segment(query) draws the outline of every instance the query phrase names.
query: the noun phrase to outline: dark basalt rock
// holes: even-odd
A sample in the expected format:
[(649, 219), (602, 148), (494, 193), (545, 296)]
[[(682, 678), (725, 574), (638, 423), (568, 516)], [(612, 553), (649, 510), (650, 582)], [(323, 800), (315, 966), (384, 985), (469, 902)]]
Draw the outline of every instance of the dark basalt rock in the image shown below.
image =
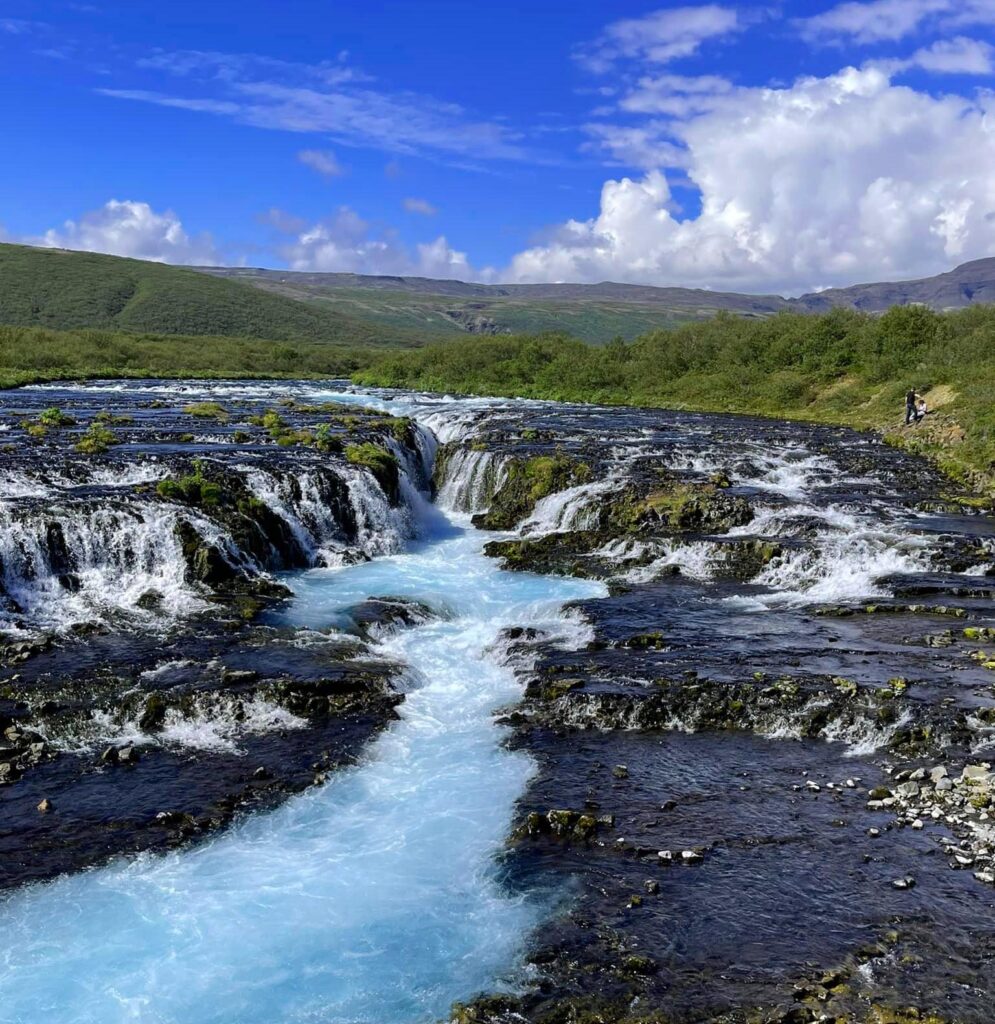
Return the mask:
[[(273, 806), (303, 788), (324, 781), (337, 766), (353, 762), (369, 739), (392, 720), (400, 697), (391, 683), (397, 667), (367, 659), (355, 641), (295, 644), (295, 631), (246, 626), (215, 631), (201, 627), (168, 637), (126, 638), (109, 634), (55, 647), (37, 656), (5, 690), (21, 707), (16, 725), (7, 726), (10, 761), (0, 750), (0, 887), (17, 885), (98, 863), (118, 853), (169, 848), (210, 834), (241, 812)], [(199, 721), (218, 723), (234, 737), (231, 749), (189, 746), (169, 737), (168, 729)], [(288, 724), (253, 725), (248, 717), (265, 705), (297, 717)], [(119, 726), (130, 742), (99, 743), (100, 735)], [(37, 804), (47, 798), (59, 811), (38, 822)], [(64, 746), (76, 750), (90, 742), (90, 753), (65, 753)], [(145, 739), (131, 743), (136, 731)], [(95, 726), (95, 713), (106, 724)]]
[(426, 604), (409, 598), (395, 597), (384, 597), (370, 599), (345, 610), (343, 614), (354, 622), (358, 635), (368, 639), (377, 639), (386, 634), (404, 628), (420, 625), (438, 618), (438, 613)]

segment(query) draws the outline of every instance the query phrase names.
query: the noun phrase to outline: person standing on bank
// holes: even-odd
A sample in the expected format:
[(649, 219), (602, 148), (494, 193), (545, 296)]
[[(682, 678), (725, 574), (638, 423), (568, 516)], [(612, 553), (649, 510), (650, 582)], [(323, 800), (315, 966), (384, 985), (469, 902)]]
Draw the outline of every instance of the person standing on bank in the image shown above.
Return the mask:
[(908, 425), (916, 418), (917, 404), (918, 397), (915, 390), (910, 388), (905, 397), (905, 424)]

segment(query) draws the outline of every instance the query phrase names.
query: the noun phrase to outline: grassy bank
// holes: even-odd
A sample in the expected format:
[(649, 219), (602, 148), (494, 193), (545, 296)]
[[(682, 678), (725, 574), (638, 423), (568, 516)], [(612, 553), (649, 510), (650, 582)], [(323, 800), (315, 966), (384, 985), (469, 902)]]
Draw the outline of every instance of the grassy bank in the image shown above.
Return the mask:
[(54, 331), (37, 328), (0, 326), (0, 388), (69, 378), (120, 377), (343, 377), (370, 363), (370, 349), (317, 342), (279, 342), (237, 337), (193, 337), (94, 330)]
[[(766, 320), (748, 320), (728, 315), (666, 331), (654, 331), (628, 343), (618, 339), (598, 349), (560, 335), (471, 338), (434, 344), (422, 349), (379, 355), (370, 366), (353, 374), (357, 383), (473, 393), (742, 413), (811, 420), (879, 430), (892, 442), (930, 456), (953, 477), (995, 494), (995, 306), (979, 306), (943, 314), (913, 306), (896, 307), (878, 318), (842, 309), (820, 316), (784, 313)], [(922, 425), (905, 428), (903, 395), (910, 386), (925, 393), (932, 412)]]

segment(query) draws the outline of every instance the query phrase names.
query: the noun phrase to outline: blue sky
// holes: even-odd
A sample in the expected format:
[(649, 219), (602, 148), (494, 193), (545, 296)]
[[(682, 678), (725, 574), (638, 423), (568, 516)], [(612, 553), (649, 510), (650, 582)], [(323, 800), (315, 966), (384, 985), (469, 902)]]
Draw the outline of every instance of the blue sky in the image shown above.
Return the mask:
[(995, 0), (873, 0), (838, 4), (800, 0), (771, 5), (547, 2), (288, 2), (128, 3), (6, 0), (0, 8), (0, 126), (8, 157), (0, 162), (0, 222), (4, 238), (166, 260), (504, 280), (621, 280), (788, 293), (859, 280), (932, 273), (995, 250), (995, 141), (986, 116), (992, 83)]

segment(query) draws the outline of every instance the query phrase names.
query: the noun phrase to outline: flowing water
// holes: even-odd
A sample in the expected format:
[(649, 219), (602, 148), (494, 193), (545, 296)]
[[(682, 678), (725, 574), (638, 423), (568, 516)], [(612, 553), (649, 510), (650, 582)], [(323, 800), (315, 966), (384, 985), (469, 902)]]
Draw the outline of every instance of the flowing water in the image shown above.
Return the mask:
[(439, 608), (446, 617), (384, 639), (380, 650), (407, 666), (407, 693), (399, 722), (378, 740), (361, 766), (196, 851), (118, 864), (17, 893), (0, 907), (0, 925), (5, 951), (0, 967), (0, 1020), (24, 1022), (230, 1022), (320, 1021), (346, 1024), (427, 1021), (441, 1017), (453, 1001), (490, 985), (513, 966), (524, 936), (537, 919), (538, 906), (503, 892), (494, 868), (515, 802), (530, 775), (529, 758), (504, 751), (491, 712), (519, 692), (512, 674), (489, 649), (507, 625), (542, 626), (575, 645), (584, 628), (559, 612), (564, 601), (602, 592), (597, 584), (503, 572), (480, 552), (486, 536), (437, 513), (429, 528), (434, 535), (404, 553), (340, 570), (315, 570), (292, 580), (297, 597), (285, 615), (293, 623), (325, 627), (342, 610), (372, 595), (410, 596)]
[[(785, 671), (882, 683), (899, 674), (978, 702), (988, 679), (974, 661), (935, 661), (934, 648), (892, 637), (875, 617), (814, 619), (812, 608), (893, 598), (900, 587), (977, 587), (989, 569), (988, 526), (911, 507), (894, 475), (900, 458), (859, 435), (791, 424), (756, 426), (730, 418), (570, 407), (546, 403), (335, 391), (295, 384), (293, 394), (311, 403), (332, 400), (414, 417), (419, 427), (408, 444), (384, 437), (403, 471), (393, 501), (370, 472), (297, 449), (276, 458), (271, 444), (232, 444), (231, 427), (203, 432), (191, 449), (237, 479), (281, 527), (281, 551), (238, 540), (208, 514), (156, 500), (147, 489), (169, 473), (179, 426), (147, 401), (273, 402), (285, 385), (157, 383), (38, 389), (33, 400), (126, 411), (149, 421), (106, 465), (55, 464), (19, 456), (0, 470), (0, 600), (0, 633), (70, 637), (82, 623), (150, 644), (210, 611), (210, 595), (190, 581), (176, 530), (181, 520), (252, 578), (277, 572), (293, 598), (263, 616), (262, 627), (323, 640), (353, 627), (353, 609), (371, 597), (407, 598), (432, 610), (427, 622), (373, 636), (372, 654), (395, 665), (405, 698), (394, 721), (354, 764), (272, 811), (247, 817), (209, 843), (164, 855), (147, 854), (11, 891), (0, 904), (0, 1023), (5, 1024), (193, 1024), (307, 1022), (338, 1024), (419, 1024), (440, 1019), (454, 1000), (503, 986), (521, 987), (524, 946), (551, 909), (530, 887), (506, 884), (500, 854), (537, 764), (527, 753), (509, 751), (494, 712), (522, 695), (503, 630), (534, 626), (573, 675), (606, 667), (581, 693), (568, 724), (585, 728), (586, 696), (682, 673), (735, 680)], [(720, 470), (751, 504), (753, 519), (718, 536), (611, 538), (592, 554), (608, 562), (622, 596), (596, 581), (504, 571), (482, 549), (496, 535), (471, 527), (468, 514), (486, 510), (519, 451), (549, 453), (555, 448), (592, 463), (593, 478), (540, 500), (517, 532), (530, 541), (566, 531), (596, 531), (604, 500), (630, 482), (673, 471), (701, 483)], [(226, 698), (227, 704), (202, 700), (195, 715), (167, 718), (154, 736), (112, 707), (99, 709), (66, 747), (83, 755), (101, 741), (153, 746), (180, 756), (204, 749), (240, 756), (247, 734), (305, 729), (306, 721), (264, 701)], [(749, 578), (729, 578), (724, 567), (729, 544), (777, 540), (777, 553)], [(850, 755), (867, 756), (906, 723), (900, 716), (891, 731), (841, 725), (824, 733)], [(170, 649), (137, 677), (146, 682), (184, 671), (183, 650)], [(437, 445), (451, 444), (434, 506), (425, 499)], [(774, 864), (751, 883), (777, 903), (784, 867)], [(636, 632), (664, 631), (667, 642), (644, 651), (625, 647)], [(769, 737), (800, 737), (793, 719), (755, 728)], [(619, 711), (620, 730), (640, 727), (638, 701)], [(782, 746), (771, 759), (788, 787), (792, 758)], [(736, 772), (764, 759), (763, 747), (751, 742)], [(658, 826), (656, 788), (647, 798), (647, 829)], [(582, 767), (600, 779), (602, 755), (596, 750)], [(687, 757), (718, 762), (705, 748), (689, 743)], [(563, 777), (541, 783), (558, 799)], [(979, 599), (969, 599), (968, 612), (986, 615)], [(563, 606), (585, 600), (585, 616)], [(624, 745), (610, 733), (605, 750)]]

